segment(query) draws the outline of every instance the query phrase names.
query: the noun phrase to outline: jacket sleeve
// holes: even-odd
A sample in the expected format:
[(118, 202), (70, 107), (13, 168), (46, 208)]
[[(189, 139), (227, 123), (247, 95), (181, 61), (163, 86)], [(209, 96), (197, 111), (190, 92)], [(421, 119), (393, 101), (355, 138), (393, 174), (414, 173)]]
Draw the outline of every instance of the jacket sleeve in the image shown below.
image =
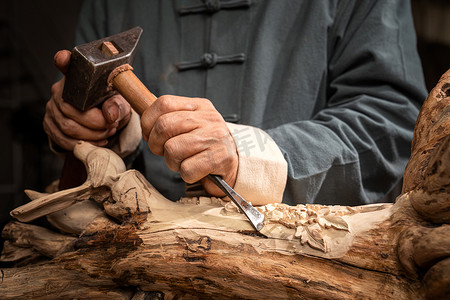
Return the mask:
[(267, 131), (280, 148), (288, 164), (288, 179), (283, 201), (288, 204), (305, 203), (314, 203), (352, 205), (394, 200), (385, 196), (401, 182), (402, 174), (409, 157), (413, 130), (419, 107), (426, 96), (421, 66), (416, 49), (415, 33), (408, 0), (391, 1), (339, 1), (334, 24), (329, 30), (328, 43), (328, 64), (326, 90), (327, 106), (317, 113), (312, 120), (289, 123)]

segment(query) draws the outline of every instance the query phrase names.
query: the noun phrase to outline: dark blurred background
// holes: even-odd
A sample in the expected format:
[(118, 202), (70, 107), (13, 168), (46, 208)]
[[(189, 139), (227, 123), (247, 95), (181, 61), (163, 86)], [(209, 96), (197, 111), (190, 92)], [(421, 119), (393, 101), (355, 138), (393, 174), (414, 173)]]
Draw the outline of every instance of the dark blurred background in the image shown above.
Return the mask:
[[(50, 87), (59, 75), (53, 64), (53, 56), (59, 49), (72, 49), (73, 35), (82, 0), (61, 1), (57, 0), (34, 1), (29, 0), (0, 1), (0, 135), (2, 140), (0, 150), (0, 229), (9, 219), (9, 211), (28, 201), (22, 190), (27, 189), (43, 191), (46, 185), (59, 177), (62, 161), (49, 151), (46, 135), (41, 127), (46, 103), (50, 96)], [(450, 67), (450, 0), (412, 0), (413, 12), (418, 39), (418, 48), (421, 56), (428, 89), (432, 88), (443, 73)]]

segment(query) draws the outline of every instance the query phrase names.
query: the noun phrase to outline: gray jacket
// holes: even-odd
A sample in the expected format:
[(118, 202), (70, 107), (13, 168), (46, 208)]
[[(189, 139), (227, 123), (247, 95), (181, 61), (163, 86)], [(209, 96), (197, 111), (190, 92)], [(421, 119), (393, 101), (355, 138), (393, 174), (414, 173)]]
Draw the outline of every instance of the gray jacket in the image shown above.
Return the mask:
[[(385, 198), (399, 183), (410, 154), (412, 134), (419, 107), (426, 96), (422, 71), (416, 48), (416, 42), (409, 1), (405, 0), (214, 0), (106, 1), (88, 0), (82, 9), (76, 39), (77, 44), (117, 33), (135, 26), (142, 26), (144, 32), (134, 64), (137, 75), (155, 95), (171, 94), (209, 98), (227, 121), (255, 126), (265, 130), (277, 144), (288, 164), (288, 176), (283, 201), (288, 204), (313, 203), (355, 205), (392, 200)], [(134, 167), (142, 171), (151, 183), (167, 197), (176, 200), (184, 193), (184, 185), (179, 175), (167, 169), (163, 159), (152, 154), (145, 145), (134, 163)], [(246, 147), (265, 147), (262, 143)]]

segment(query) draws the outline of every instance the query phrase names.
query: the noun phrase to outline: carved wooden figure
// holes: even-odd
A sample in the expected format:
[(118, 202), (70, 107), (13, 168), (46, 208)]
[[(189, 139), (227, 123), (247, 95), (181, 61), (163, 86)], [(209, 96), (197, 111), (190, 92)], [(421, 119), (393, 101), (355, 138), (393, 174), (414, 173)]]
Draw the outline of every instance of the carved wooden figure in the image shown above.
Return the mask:
[[(363, 299), (448, 299), (450, 292), (450, 71), (447, 71), (430, 94), (422, 109), (416, 125), (411, 158), (404, 175), (403, 193), (394, 204), (377, 204), (354, 207), (311, 205), (287, 206), (279, 203), (257, 208), (266, 216), (265, 227), (258, 234), (232, 203), (216, 198), (183, 198), (177, 203), (167, 200), (135, 170), (126, 171), (122, 161), (111, 151), (81, 141), (73, 152), (87, 166), (88, 180), (80, 187), (47, 194), (27, 191), (31, 202), (14, 210), (11, 214), (18, 220), (7, 225), (2, 234), (7, 241), (1, 257), (1, 261), (13, 263), (16, 267), (1, 269), (0, 295), (2, 299), (92, 298), (105, 299), (240, 298)], [(43, 216), (54, 226), (52, 230), (25, 223)]]

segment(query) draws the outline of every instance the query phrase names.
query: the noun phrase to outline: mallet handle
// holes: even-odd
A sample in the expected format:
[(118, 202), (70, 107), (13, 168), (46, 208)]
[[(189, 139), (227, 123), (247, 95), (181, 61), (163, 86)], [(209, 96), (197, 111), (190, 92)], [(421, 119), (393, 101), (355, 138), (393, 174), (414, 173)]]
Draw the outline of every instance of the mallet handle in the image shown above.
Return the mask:
[[(141, 81), (137, 77), (133, 72), (131, 67), (129, 68), (120, 66), (112, 72), (113, 76), (110, 80), (110, 84), (127, 100), (135, 111), (141, 116), (144, 110), (151, 106), (155, 101), (157, 99), (155, 95), (151, 93)], [(113, 73), (117, 70), (117, 71), (114, 75)]]

